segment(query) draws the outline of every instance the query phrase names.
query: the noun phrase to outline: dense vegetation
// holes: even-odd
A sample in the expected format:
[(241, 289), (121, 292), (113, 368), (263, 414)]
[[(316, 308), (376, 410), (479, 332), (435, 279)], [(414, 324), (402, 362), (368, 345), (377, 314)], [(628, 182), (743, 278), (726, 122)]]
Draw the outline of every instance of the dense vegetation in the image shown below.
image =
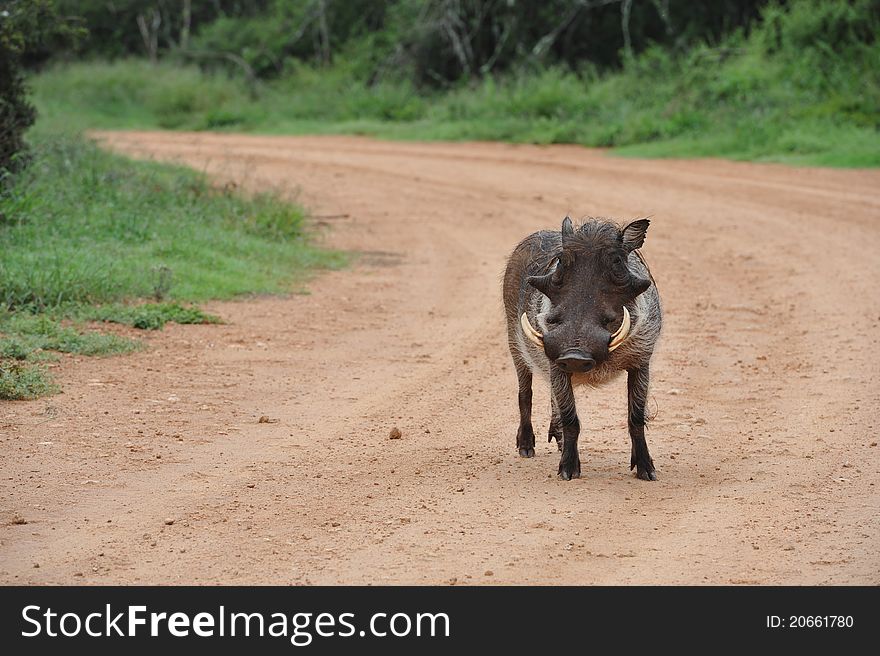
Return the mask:
[(766, 0), (719, 0), (696, 3), (683, 0), (220, 0), (193, 3), (187, 0), (58, 0), (65, 13), (82, 17), (90, 36), (79, 44), (76, 54), (115, 58), (141, 54), (153, 59), (182, 55), (210, 65), (225, 63), (234, 67), (246, 66), (261, 78), (282, 76), (295, 62), (324, 66), (344, 60), (356, 64), (359, 78), (407, 77), (419, 85), (443, 86), (463, 78), (505, 72), (526, 64), (538, 67), (563, 64), (573, 69), (588, 63), (599, 68), (614, 67), (653, 43), (681, 51), (697, 41), (715, 42), (733, 30), (750, 27)]
[(0, 192), (6, 175), (21, 168), (27, 161), (27, 150), (23, 134), (34, 122), (36, 115), (34, 108), (28, 100), (23, 68), (23, 63), (31, 53), (52, 47), (56, 49), (69, 46), (84, 34), (83, 30), (71, 24), (60, 15), (52, 0), (8, 0), (0, 5)]
[[(38, 105), (50, 120), (82, 127), (147, 127), (278, 132), (346, 132), (419, 139), (495, 139), (544, 143), (567, 142), (622, 148), (623, 153), (650, 155), (709, 155), (844, 166), (880, 165), (880, 4), (873, 0), (796, 0), (785, 5), (756, 2), (546, 2), (327, 2), (230, 3), (224, 14), (213, 15), (205, 6), (184, 47), (174, 2), (165, 3), (156, 65), (131, 55), (145, 52), (144, 41), (120, 33), (136, 16), (113, 21), (115, 38), (94, 36), (80, 47), (86, 54), (124, 57), (109, 63), (97, 60), (55, 65), (34, 80)], [(321, 36), (320, 8), (326, 13), (328, 35)], [(621, 23), (624, 6), (631, 5), (628, 23)]]

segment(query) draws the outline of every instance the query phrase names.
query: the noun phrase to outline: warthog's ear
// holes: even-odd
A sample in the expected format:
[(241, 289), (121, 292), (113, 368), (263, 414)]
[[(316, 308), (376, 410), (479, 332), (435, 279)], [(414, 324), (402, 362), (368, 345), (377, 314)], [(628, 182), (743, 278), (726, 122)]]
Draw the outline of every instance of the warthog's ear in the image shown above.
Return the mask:
[(551, 281), (554, 274), (552, 273), (540, 276), (532, 276), (527, 278), (526, 282), (535, 288), (546, 296), (549, 296), (549, 293)]
[(570, 216), (566, 215), (562, 223), (561, 233), (563, 241), (567, 240), (566, 239), (574, 236), (574, 230), (572, 222)]
[(547, 274), (536, 276), (531, 276), (526, 279), (526, 282), (538, 290), (546, 296), (550, 297), (550, 290), (553, 283), (559, 284), (561, 281), (562, 267), (558, 256), (551, 264)]
[(651, 286), (651, 282), (649, 279), (638, 276), (632, 276), (630, 284), (631, 292), (635, 298), (647, 290)]
[(649, 219), (638, 219), (625, 226), (621, 232), (623, 246), (628, 251), (632, 251), (639, 248), (643, 245), (648, 227), (650, 223)]

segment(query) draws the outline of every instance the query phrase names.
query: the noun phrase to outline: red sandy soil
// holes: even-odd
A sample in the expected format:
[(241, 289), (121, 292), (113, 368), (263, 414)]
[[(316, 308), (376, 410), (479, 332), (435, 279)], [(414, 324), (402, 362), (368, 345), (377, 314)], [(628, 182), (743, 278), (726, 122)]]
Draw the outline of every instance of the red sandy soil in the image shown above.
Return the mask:
[[(130, 132), (96, 135), (108, 148), (134, 156), (187, 163), (225, 182), (294, 193), (313, 210), (327, 245), (362, 253), (351, 269), (321, 274), (307, 284), (311, 294), (207, 304), (227, 324), (172, 327), (145, 335), (147, 351), (118, 358), (65, 358), (56, 371), (64, 393), (30, 402), (0, 402), (1, 499), (0, 504), (0, 583), (288, 584), (391, 583), (615, 584), (642, 583), (879, 584), (880, 576), (880, 449), (877, 444), (880, 367), (880, 172), (812, 169), (717, 161), (640, 161), (569, 146), (394, 143), (351, 137), (284, 137)], [(536, 459), (516, 456), (516, 381), (506, 346), (499, 283), (506, 256), (521, 237), (539, 228), (557, 228), (564, 214), (654, 218), (644, 248), (665, 304), (665, 332), (654, 358), (648, 439), (660, 481), (642, 482), (630, 473), (624, 379), (580, 394), (582, 478), (568, 483), (556, 479), (557, 447), (539, 440)], [(550, 413), (546, 387), (536, 385), (535, 431), (545, 435)]]

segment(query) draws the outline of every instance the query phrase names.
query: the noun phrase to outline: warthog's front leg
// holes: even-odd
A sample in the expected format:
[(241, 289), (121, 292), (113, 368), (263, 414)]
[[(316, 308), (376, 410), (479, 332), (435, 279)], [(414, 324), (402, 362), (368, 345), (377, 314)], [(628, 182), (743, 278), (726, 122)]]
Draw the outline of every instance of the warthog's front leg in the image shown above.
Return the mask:
[(636, 467), (638, 479), (656, 481), (654, 465), (648, 449), (645, 437), (645, 407), (649, 382), (649, 369), (647, 364), (640, 368), (628, 370), (628, 426), (631, 439), (631, 470)]
[(559, 477), (564, 480), (580, 477), (580, 463), (577, 445), (580, 427), (579, 421), (576, 410), (570, 375), (563, 372), (554, 366), (551, 371), (551, 392), (556, 406), (559, 410), (560, 421), (563, 435), (563, 441), (562, 452), (558, 472)]
[(531, 420), (532, 402), (532, 373), (529, 367), (522, 361), (515, 359), (515, 366), (519, 384), (518, 403), (519, 401), (520, 422), (516, 439), (518, 452), (521, 457), (535, 457), (535, 437)]

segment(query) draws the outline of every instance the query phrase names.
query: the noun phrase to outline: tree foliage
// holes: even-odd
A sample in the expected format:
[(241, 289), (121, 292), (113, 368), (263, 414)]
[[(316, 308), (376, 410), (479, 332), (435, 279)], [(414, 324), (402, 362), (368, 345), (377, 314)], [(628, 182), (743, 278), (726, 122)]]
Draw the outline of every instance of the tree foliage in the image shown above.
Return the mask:
[(358, 67), (365, 76), (375, 79), (391, 73), (408, 75), (416, 84), (441, 85), (525, 66), (563, 65), (575, 70), (587, 65), (601, 69), (620, 65), (626, 59), (655, 43), (681, 49), (696, 41), (716, 41), (729, 31), (749, 27), (768, 0), (722, 0), (695, 3), (690, 0), (220, 0), (197, 2), (182, 0), (58, 0), (64, 11), (84, 17), (90, 35), (81, 45), (79, 53), (113, 57), (148, 54), (153, 59), (175, 53), (202, 61), (225, 61), (247, 66), (257, 77), (279, 76), (291, 62), (308, 62), (326, 65), (341, 57)]
[(22, 71), (23, 60), (42, 50), (50, 51), (59, 48), (61, 44), (76, 39), (81, 31), (61, 16), (52, 0), (9, 0), (0, 5), (0, 182), (10, 172), (21, 166), (24, 161), (25, 146), (24, 133), (33, 123), (37, 114), (27, 98), (27, 90)]

